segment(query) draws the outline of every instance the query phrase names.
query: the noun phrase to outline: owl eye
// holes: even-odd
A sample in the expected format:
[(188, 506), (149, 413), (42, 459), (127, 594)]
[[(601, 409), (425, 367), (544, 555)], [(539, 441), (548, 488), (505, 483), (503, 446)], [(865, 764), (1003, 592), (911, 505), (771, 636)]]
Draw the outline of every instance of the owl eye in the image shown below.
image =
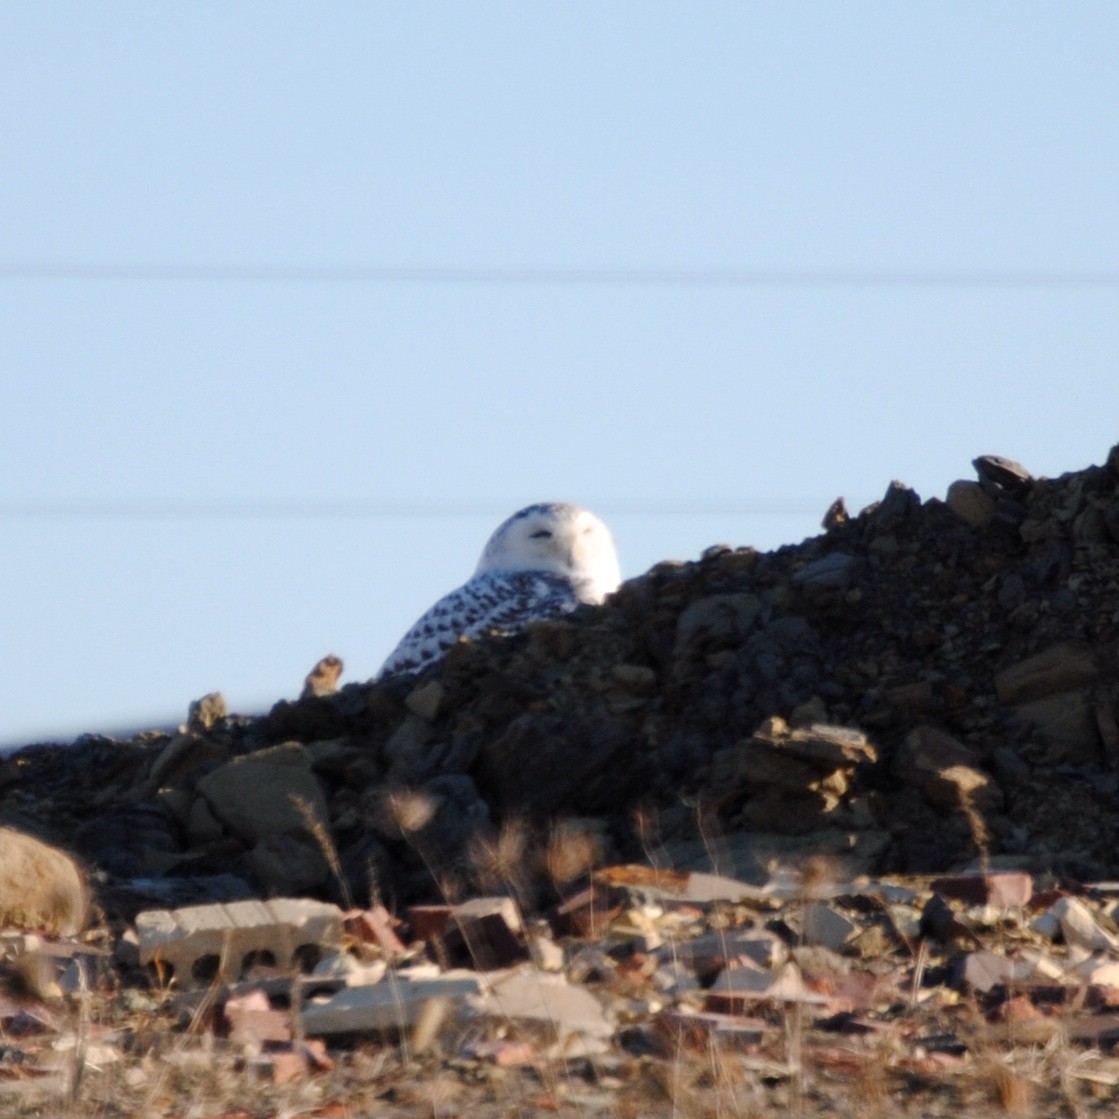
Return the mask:
[(541, 529), (529, 535), (531, 539), (546, 539), (552, 537), (552, 532), (545, 529)]

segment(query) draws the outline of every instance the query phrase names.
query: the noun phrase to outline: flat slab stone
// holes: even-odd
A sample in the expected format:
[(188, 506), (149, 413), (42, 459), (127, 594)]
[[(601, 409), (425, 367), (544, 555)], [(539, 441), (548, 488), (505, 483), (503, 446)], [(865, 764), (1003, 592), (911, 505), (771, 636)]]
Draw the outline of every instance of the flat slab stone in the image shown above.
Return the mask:
[(331, 995), (318, 997), (305, 1004), (301, 1012), (301, 1022), (306, 1035), (319, 1036), (411, 1029), (419, 1023), (426, 1005), (433, 1000), (461, 1000), (480, 991), (482, 983), (476, 974), (466, 971), (447, 972), (441, 975), (409, 977), (389, 970), (380, 983), (345, 987)]
[(569, 984), (563, 976), (540, 971), (531, 966), (510, 971), (502, 975), (490, 976), (489, 990), (470, 1002), (477, 1013), (505, 1020), (535, 1021), (553, 1027), (560, 1037), (573, 1034), (596, 1038), (610, 1038), (615, 1029), (599, 1001), (585, 988)]

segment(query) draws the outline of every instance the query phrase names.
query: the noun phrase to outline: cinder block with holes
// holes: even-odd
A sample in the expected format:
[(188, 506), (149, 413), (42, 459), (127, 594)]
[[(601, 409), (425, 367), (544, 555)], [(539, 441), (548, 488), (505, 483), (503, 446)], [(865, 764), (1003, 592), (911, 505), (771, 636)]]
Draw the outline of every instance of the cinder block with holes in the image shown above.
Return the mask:
[(340, 950), (342, 942), (342, 912), (337, 906), (307, 899), (273, 899), (269, 901), (245, 901), (141, 912), (134, 921), (140, 944), (140, 963), (169, 968), (180, 988), (215, 982), (234, 982), (253, 964), (308, 970), (324, 955)]

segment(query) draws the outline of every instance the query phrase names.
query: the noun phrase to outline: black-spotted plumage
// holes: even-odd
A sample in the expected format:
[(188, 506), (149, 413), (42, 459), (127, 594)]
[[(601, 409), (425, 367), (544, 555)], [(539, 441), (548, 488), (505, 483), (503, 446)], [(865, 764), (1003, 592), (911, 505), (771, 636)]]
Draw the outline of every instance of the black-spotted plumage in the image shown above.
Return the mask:
[(436, 662), (459, 637), (474, 638), (491, 631), (512, 633), (536, 619), (554, 617), (574, 610), (580, 603), (598, 603), (619, 584), (620, 574), (612, 538), (604, 523), (586, 510), (563, 503), (530, 505), (509, 517), (490, 537), (472, 579), (437, 602), (407, 632), (383, 666), (380, 675), (418, 671)]

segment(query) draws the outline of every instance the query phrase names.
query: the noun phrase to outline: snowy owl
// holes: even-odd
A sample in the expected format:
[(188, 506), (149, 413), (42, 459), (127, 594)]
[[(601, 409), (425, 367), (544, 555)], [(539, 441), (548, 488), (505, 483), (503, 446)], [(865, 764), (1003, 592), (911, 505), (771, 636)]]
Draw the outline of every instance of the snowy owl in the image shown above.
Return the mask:
[(385, 662), (379, 675), (418, 671), (436, 662), (460, 636), (475, 637), (491, 629), (513, 633), (534, 620), (571, 612), (581, 603), (598, 604), (620, 584), (620, 570), (611, 533), (600, 519), (585, 509), (565, 503), (533, 504), (511, 515), (489, 538), (471, 580), (435, 603), (411, 628)]

